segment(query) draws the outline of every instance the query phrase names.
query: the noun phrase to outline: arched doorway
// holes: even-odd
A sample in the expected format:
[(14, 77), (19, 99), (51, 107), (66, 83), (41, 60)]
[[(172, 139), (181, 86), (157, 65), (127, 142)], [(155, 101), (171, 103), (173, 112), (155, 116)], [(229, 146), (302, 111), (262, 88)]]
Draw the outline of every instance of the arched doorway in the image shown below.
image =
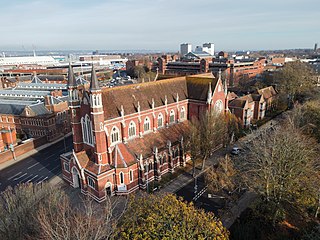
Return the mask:
[(80, 186), (80, 178), (78, 170), (74, 167), (72, 169), (73, 185), (74, 188), (79, 188)]
[(108, 181), (105, 186), (106, 196), (111, 196), (112, 194), (112, 186), (111, 182)]

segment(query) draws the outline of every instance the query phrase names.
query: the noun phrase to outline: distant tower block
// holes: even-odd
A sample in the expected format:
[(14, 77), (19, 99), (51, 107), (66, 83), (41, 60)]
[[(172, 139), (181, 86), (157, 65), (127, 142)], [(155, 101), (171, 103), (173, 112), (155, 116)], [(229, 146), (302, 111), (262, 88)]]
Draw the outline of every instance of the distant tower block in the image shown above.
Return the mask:
[(316, 52), (318, 48), (318, 43), (315, 43), (314, 48), (315, 53)]
[(192, 51), (192, 45), (188, 43), (184, 43), (180, 45), (180, 54), (183, 56)]
[(212, 43), (204, 43), (203, 46), (203, 48), (207, 48), (207, 50), (206, 50), (209, 54), (213, 56), (214, 54), (214, 44)]

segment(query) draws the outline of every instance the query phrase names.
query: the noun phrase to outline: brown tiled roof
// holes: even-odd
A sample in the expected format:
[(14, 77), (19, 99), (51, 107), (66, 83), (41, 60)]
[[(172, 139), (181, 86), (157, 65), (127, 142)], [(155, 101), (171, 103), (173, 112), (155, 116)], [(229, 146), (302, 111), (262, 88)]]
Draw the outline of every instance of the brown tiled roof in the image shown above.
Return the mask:
[(265, 99), (269, 99), (269, 98), (274, 96), (278, 94), (277, 93), (273, 87), (271, 86), (261, 89), (258, 90), (258, 93), (264, 96)]
[(263, 95), (257, 94), (251, 94), (252, 98), (254, 101), (258, 101), (258, 103), (261, 99), (262, 97), (263, 99)]
[(243, 100), (247, 100), (249, 103), (254, 101), (253, 100), (253, 99), (251, 94), (247, 94), (249, 95), (245, 95), (237, 99)]
[(156, 147), (160, 150), (166, 148), (168, 139), (173, 144), (177, 143), (186, 131), (188, 127), (189, 123), (188, 121), (184, 121), (184, 122), (170, 126), (169, 128), (164, 128), (160, 129), (157, 133), (151, 133), (143, 136), (143, 138), (137, 138), (132, 140), (128, 142), (127, 146), (131, 152), (135, 154), (138, 157), (141, 153), (143, 157), (147, 157), (152, 155), (153, 153), (153, 148)]
[(120, 117), (121, 105), (123, 106), (125, 115), (135, 113), (137, 112), (138, 101), (139, 102), (141, 111), (151, 109), (152, 103), (152, 98), (154, 99), (155, 107), (163, 106), (165, 103), (165, 95), (167, 98), (167, 103), (170, 104), (175, 102), (178, 94), (179, 100), (184, 100), (188, 98), (206, 101), (209, 83), (212, 83), (212, 90), (214, 90), (217, 81), (212, 74), (210, 75), (198, 75), (190, 77), (181, 77), (157, 81), (124, 86), (112, 88), (106, 88), (102, 90), (102, 98), (104, 109), (105, 119), (110, 119)]
[(130, 153), (128, 149), (123, 143), (119, 143), (113, 148), (112, 155), (112, 165), (116, 168), (122, 168), (127, 167), (137, 162), (136, 158)]
[(228, 92), (227, 98), (228, 100), (232, 100), (238, 97), (236, 94), (237, 93), (232, 92)]
[(90, 157), (87, 155), (86, 151), (82, 151), (77, 153), (76, 152), (76, 156), (78, 160), (81, 167), (86, 169), (89, 171), (98, 175), (99, 174), (107, 171), (111, 169), (110, 165), (99, 165), (94, 162), (95, 161), (90, 161)]
[(236, 108), (244, 108), (245, 105), (247, 101), (244, 99), (237, 98), (229, 102), (228, 106), (231, 108), (233, 107)]
[(215, 88), (218, 80), (218, 79), (213, 77), (213, 75), (209, 76), (205, 76), (190, 76), (186, 77), (187, 86), (188, 98), (197, 100), (206, 101), (208, 92), (209, 84), (211, 84), (211, 88), (213, 92)]

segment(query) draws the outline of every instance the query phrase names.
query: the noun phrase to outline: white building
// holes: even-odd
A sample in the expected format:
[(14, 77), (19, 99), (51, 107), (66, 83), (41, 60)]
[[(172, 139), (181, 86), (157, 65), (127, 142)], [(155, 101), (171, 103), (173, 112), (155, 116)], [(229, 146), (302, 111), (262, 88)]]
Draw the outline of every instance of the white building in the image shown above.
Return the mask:
[(24, 56), (22, 57), (1, 57), (0, 60), (0, 66), (10, 66), (29, 65), (33, 65), (48, 66), (57, 65), (60, 63), (51, 56)]
[(204, 43), (203, 46), (203, 51), (205, 51), (209, 53), (209, 54), (213, 56), (215, 52), (214, 51), (214, 44), (212, 43)]
[(182, 56), (186, 55), (187, 53), (192, 52), (192, 45), (188, 43), (184, 43), (180, 45), (180, 52)]

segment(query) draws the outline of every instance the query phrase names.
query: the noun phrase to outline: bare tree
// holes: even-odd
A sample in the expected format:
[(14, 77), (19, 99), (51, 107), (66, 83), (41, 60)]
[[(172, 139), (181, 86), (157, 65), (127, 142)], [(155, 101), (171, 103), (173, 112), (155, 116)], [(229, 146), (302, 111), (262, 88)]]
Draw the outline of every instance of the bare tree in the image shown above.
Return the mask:
[(117, 220), (121, 217), (126, 205), (126, 199), (123, 198), (124, 202), (123, 208), (116, 215), (115, 212), (118, 202), (115, 202), (108, 198), (103, 203), (99, 204), (90, 199), (85, 199), (79, 207), (73, 207), (70, 202), (68, 197), (64, 196), (59, 199), (60, 205), (50, 202), (49, 204), (40, 206), (38, 217), (41, 229), (41, 239), (64, 240), (72, 239), (85, 240), (90, 240), (111, 239), (113, 233), (117, 224)]
[(291, 102), (292, 104), (296, 99), (297, 95), (310, 90), (315, 83), (315, 79), (313, 76), (313, 72), (311, 68), (308, 64), (297, 61), (293, 62), (286, 63), (284, 67), (280, 71), (275, 74), (274, 78), (275, 82), (278, 86), (281, 92), (286, 94)]
[(310, 190), (314, 184), (315, 176), (319, 175), (319, 169), (315, 169), (317, 160), (316, 155), (315, 146), (317, 146), (315, 141), (309, 137), (304, 136), (299, 129), (294, 128), (290, 123), (276, 130), (269, 132), (261, 132), (260, 137), (251, 142), (247, 147), (246, 154), (241, 160), (237, 161), (241, 170), (241, 175), (248, 187), (255, 190), (262, 196), (266, 203), (275, 206), (274, 217), (273, 215), (274, 224), (282, 207), (287, 203), (295, 204), (306, 194), (314, 194)]
[(234, 190), (235, 186), (236, 186), (235, 182), (235, 178), (236, 172), (233, 166), (233, 164), (228, 154), (227, 156), (226, 154), (225, 158), (219, 159), (218, 164), (209, 169), (205, 174), (205, 181), (209, 192), (214, 193), (220, 192), (224, 195), (221, 191), (221, 190), (225, 190), (229, 192)]
[(56, 189), (46, 183), (34, 185), (30, 183), (31, 184), (21, 184), (13, 188), (9, 187), (0, 194), (0, 235), (2, 240), (8, 240), (10, 239), (15, 240), (32, 238), (30, 239), (36, 239), (40, 231), (37, 219), (37, 214), (40, 203), (45, 204), (49, 201), (56, 203), (56, 199), (63, 194), (60, 189)]

